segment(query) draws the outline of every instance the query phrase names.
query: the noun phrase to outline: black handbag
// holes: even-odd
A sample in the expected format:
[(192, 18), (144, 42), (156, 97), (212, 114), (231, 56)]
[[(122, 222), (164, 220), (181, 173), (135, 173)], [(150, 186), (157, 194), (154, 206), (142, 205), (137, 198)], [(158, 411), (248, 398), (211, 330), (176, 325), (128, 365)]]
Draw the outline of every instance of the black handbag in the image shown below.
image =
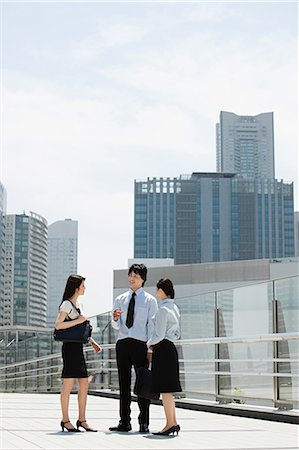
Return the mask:
[(89, 338), (91, 337), (92, 330), (92, 326), (88, 320), (87, 321), (66, 329), (54, 329), (53, 335), (55, 341), (68, 342), (87, 343)]
[(134, 389), (134, 394), (141, 397), (145, 398), (149, 400), (158, 400), (160, 396), (159, 392), (158, 394), (153, 392), (152, 383), (152, 374), (150, 369), (146, 366), (142, 367), (137, 370), (136, 379)]

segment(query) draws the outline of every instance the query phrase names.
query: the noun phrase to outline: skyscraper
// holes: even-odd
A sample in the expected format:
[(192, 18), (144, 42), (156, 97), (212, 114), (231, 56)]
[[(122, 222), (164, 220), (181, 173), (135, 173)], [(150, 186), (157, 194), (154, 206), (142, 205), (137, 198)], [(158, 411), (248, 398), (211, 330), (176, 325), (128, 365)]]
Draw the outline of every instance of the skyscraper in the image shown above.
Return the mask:
[(143, 181), (135, 181), (135, 209), (134, 258), (174, 258), (176, 264), (268, 258), (281, 258), (294, 256), (294, 243), (293, 184), (275, 180), (274, 163), (274, 146), (273, 113), (264, 113), (254, 116), (239, 116), (233, 113), (221, 111), (219, 124), (217, 124), (217, 173), (195, 172), (191, 175), (174, 178), (149, 178)]
[(47, 290), (47, 221), (41, 216), (35, 213), (31, 212), (29, 216), (25, 214), (17, 215), (7, 215), (5, 218), (6, 232), (5, 241), (5, 280), (3, 310), (3, 325), (46, 326)]
[(145, 181), (135, 181), (135, 225), (134, 258), (174, 258), (176, 264), (269, 258), (294, 257), (293, 185), (276, 180), (258, 179), (246, 179), (234, 174), (224, 173), (195, 173), (175, 178), (149, 178)]
[(240, 116), (230, 112), (220, 111), (220, 121), (216, 126), (217, 167), (217, 172), (225, 172), (236, 173), (245, 177), (253, 178), (257, 177), (271, 179), (275, 179), (274, 160), (274, 143), (273, 112), (263, 113), (253, 116), (244, 115)]
[(47, 322), (48, 326), (53, 326), (57, 317), (58, 307), (62, 297), (66, 281), (69, 275), (77, 273), (77, 258), (78, 236), (78, 222), (70, 219), (60, 220), (49, 225), (48, 234), (48, 281)]
[(295, 256), (299, 256), (299, 213), (298, 211), (294, 213), (294, 221), (295, 239)]
[(5, 225), (6, 203), (6, 192), (4, 186), (0, 181), (0, 327), (3, 322), (3, 313), (4, 291), (4, 278), (5, 266), (4, 268), (5, 260)]
[(149, 178), (144, 181), (135, 181), (135, 206), (134, 229), (134, 258), (174, 258), (175, 248), (174, 250), (175, 238), (175, 204), (176, 194), (180, 187), (181, 183), (179, 179), (175, 178), (172, 179), (168, 178)]

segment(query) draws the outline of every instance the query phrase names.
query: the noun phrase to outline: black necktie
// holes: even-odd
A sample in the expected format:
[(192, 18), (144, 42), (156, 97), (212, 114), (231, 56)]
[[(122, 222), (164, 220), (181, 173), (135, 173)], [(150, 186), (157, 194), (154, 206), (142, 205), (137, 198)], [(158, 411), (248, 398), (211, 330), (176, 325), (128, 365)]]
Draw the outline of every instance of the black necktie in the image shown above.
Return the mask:
[(137, 293), (133, 292), (130, 300), (127, 314), (126, 323), (127, 328), (131, 328), (133, 325), (134, 317), (135, 299), (136, 294)]

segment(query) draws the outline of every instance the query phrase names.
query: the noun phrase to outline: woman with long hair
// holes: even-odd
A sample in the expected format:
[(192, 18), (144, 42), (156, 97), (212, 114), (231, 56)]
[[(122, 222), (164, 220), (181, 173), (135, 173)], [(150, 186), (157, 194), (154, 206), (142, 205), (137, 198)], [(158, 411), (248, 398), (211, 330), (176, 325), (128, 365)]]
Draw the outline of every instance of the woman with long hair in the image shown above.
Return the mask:
[[(62, 414), (62, 420), (60, 424), (63, 432), (65, 428), (69, 432), (79, 432), (80, 426), (87, 431), (98, 431), (91, 428), (86, 420), (86, 409), (88, 389), (88, 377), (85, 359), (83, 352), (83, 344), (75, 342), (62, 343), (62, 354), (63, 364), (62, 377), (63, 381), (60, 398)], [(85, 278), (79, 275), (70, 275), (67, 280), (66, 285), (55, 326), (56, 329), (65, 329), (84, 323), (88, 318), (81, 313), (81, 307), (77, 297), (84, 295), (85, 289)], [(74, 428), (69, 418), (69, 405), (70, 395), (73, 385), (76, 378), (79, 386), (78, 391), (78, 419)], [(96, 352), (102, 351), (100, 346), (90, 337), (89, 342), (93, 347)]]
[(152, 434), (163, 436), (167, 436), (171, 434), (179, 434), (180, 428), (177, 422), (173, 392), (182, 392), (179, 376), (179, 367), (177, 350), (173, 342), (178, 339), (180, 335), (180, 315), (179, 310), (174, 301), (175, 292), (171, 280), (167, 278), (161, 278), (156, 285), (157, 291), (156, 296), (159, 300), (158, 304), (159, 308), (153, 319), (154, 321), (154, 330), (152, 335), (146, 345), (153, 350), (152, 365), (151, 372), (152, 370), (153, 392), (161, 393), (163, 406), (166, 419), (166, 424), (162, 430)]

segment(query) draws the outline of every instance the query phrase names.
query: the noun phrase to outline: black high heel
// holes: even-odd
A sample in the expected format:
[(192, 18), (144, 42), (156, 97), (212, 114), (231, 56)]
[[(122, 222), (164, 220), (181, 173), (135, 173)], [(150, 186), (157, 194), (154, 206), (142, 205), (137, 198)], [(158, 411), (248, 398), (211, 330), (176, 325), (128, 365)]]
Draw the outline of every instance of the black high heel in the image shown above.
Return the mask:
[(153, 433), (153, 435), (162, 436), (167, 436), (171, 434), (173, 434), (174, 436), (175, 432), (177, 436), (180, 430), (180, 426), (179, 425), (175, 425), (162, 432), (157, 432)]
[(65, 424), (70, 423), (71, 423), (70, 421), (66, 421), (66, 422), (61, 421), (60, 424), (63, 432), (65, 428), (68, 432), (80, 432), (80, 430), (76, 428), (72, 427), (74, 428), (67, 428), (65, 425)]
[(90, 432), (97, 432), (98, 430), (90, 428), (91, 427), (84, 427), (82, 424), (87, 421), (85, 420), (81, 421), (77, 420), (76, 425), (79, 432), (79, 427), (82, 427), (85, 431)]

